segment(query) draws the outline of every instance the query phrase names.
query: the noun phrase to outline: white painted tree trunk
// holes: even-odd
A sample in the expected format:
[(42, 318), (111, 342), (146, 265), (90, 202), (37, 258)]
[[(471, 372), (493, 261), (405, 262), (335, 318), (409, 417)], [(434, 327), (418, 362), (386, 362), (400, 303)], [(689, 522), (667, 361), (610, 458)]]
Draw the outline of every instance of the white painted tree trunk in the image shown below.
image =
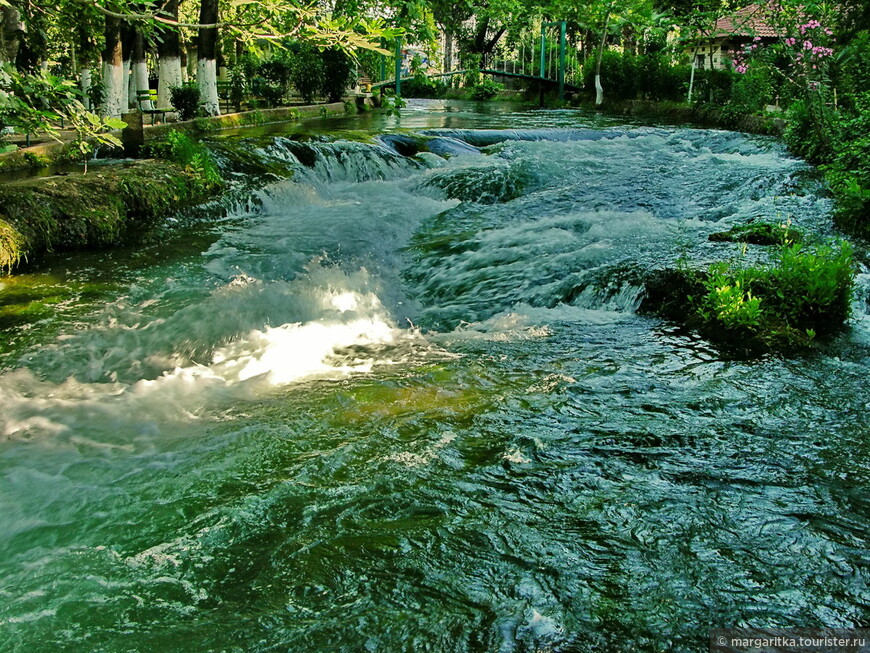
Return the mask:
[(160, 109), (171, 109), (171, 88), (181, 86), (184, 82), (180, 56), (179, 57), (160, 57), (158, 64), (158, 96), (157, 107)]
[(695, 76), (696, 64), (696, 56), (693, 51), (692, 65), (691, 66), (689, 86), (688, 91), (687, 100), (690, 104), (692, 102), (693, 90)]
[[(149, 79), (147, 66), (146, 62), (142, 61), (134, 63), (133, 70), (133, 84), (134, 92), (133, 99), (136, 100), (140, 91), (149, 90)], [(149, 100), (141, 103), (140, 109), (147, 110), (151, 110), (154, 108), (152, 102)]]
[(200, 59), (198, 62), (197, 77), (200, 94), (200, 102), (206, 115), (213, 116), (220, 115), (219, 101), (217, 89), (217, 68), (215, 59)]
[(103, 81), (105, 97), (104, 106), (104, 111), (106, 115), (113, 117), (119, 117), (126, 109), (124, 103), (125, 90), (127, 85), (127, 81), (124, 74), (125, 70), (124, 65), (113, 65), (106, 61), (103, 65)]
[(87, 67), (80, 69), (80, 87), (85, 98), (84, 103), (88, 109), (93, 109), (89, 96), (89, 92), (92, 84), (91, 69)]
[(122, 104), (124, 114), (129, 111), (130, 101), (130, 88), (132, 85), (132, 77), (130, 74), (130, 67), (131, 63), (130, 60), (124, 60), (123, 65)]
[(601, 86), (600, 74), (596, 74), (595, 77), (596, 98), (595, 105), (601, 105), (604, 100), (604, 94), (602, 84)]

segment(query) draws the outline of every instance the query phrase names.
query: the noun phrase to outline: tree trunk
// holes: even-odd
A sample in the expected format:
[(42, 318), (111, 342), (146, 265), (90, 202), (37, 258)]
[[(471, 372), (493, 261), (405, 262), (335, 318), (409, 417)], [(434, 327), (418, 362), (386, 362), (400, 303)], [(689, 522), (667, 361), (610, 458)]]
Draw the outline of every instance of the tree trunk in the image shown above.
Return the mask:
[[(158, 58), (158, 95), (157, 106), (161, 109), (171, 109), (171, 89), (182, 85), (183, 81), (182, 74), (181, 49), (180, 38), (178, 31), (174, 29), (166, 29), (162, 34), (157, 46)], [(169, 0), (164, 7), (164, 12), (168, 18), (178, 21), (179, 0)]]
[(689, 84), (687, 100), (688, 104), (692, 102), (695, 74), (697, 55), (697, 45), (693, 49)]
[(449, 31), (445, 31), (445, 49), (444, 72), (451, 72), (453, 67), (453, 34)]
[(113, 117), (119, 117), (126, 109), (123, 104), (124, 93), (123, 89), (126, 85), (124, 74), (121, 29), (121, 21), (117, 18), (107, 16), (105, 20), (105, 47), (103, 55), (103, 83), (105, 97), (103, 110), (106, 115)]
[(136, 35), (136, 31), (130, 23), (122, 22), (121, 32), (122, 36), (122, 43), (123, 71), (124, 79), (122, 104), (124, 113), (129, 110), (131, 99), (135, 100), (135, 89), (132, 89), (133, 85), (133, 78), (131, 74), (132, 62), (132, 56)]
[(149, 77), (146, 59), (146, 52), (144, 36), (140, 30), (136, 28), (132, 54), (133, 88), (134, 94), (131, 99), (139, 105), (138, 108), (146, 110), (150, 110), (154, 108), (150, 99), (141, 103), (137, 102), (137, 98), (140, 92), (149, 90)]
[(598, 50), (595, 76), (596, 98), (595, 104), (598, 106), (602, 104), (604, 100), (604, 93), (600, 78), (600, 74), (604, 48), (606, 43), (607, 35), (607, 29), (610, 17), (610, 10), (608, 10), (603, 29), (602, 36)]
[(181, 73), (182, 83), (185, 84), (190, 81), (189, 72), (189, 57), (188, 50), (186, 46), (182, 45), (180, 48), (180, 57)]
[[(211, 28), (200, 28), (198, 36), (198, 58), (197, 75), (200, 94), (200, 102), (206, 115), (214, 116), (220, 113), (217, 89), (217, 27)], [(218, 0), (202, 0), (199, 22), (204, 25), (218, 23)]]
[(16, 61), (21, 38), (25, 31), (25, 26), (21, 19), (20, 13), (17, 8), (10, 6), (0, 7), (0, 63)]
[(89, 96), (94, 76), (99, 76), (99, 54), (92, 39), (94, 35), (92, 26), (83, 22), (77, 26), (76, 33), (80, 68), (79, 75), (81, 90), (85, 97), (84, 104), (90, 111), (98, 108), (93, 106)]

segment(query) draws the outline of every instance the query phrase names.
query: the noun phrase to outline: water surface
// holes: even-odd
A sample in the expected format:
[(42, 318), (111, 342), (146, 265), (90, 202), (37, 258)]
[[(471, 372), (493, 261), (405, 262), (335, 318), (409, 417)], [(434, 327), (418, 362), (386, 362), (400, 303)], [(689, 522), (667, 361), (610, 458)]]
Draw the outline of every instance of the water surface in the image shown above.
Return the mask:
[(705, 243), (707, 234), (753, 218), (782, 219), (821, 235), (830, 234), (830, 204), (813, 171), (771, 139), (721, 131), (620, 124), (572, 111), (480, 110), (479, 105), (416, 103), (397, 117), (363, 117), (307, 126), (304, 142), (280, 134), (250, 142), (263, 155), (292, 163), (294, 179), (275, 181), (217, 221), (178, 220), (154, 242), (125, 250), (55, 258), (30, 272), (0, 281), (0, 651), (703, 651), (711, 626), (856, 626), (868, 624), (868, 329), (864, 275), (850, 328), (824, 351), (802, 359), (732, 360), (696, 336), (638, 312), (644, 272), (679, 261), (742, 255), (734, 245)]

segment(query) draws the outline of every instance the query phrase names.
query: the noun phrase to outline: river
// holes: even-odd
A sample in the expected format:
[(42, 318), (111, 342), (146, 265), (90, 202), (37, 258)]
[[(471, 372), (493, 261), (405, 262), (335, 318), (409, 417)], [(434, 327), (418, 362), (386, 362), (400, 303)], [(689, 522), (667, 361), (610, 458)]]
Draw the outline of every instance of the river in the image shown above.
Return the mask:
[(0, 285), (0, 651), (358, 652), (705, 651), (712, 626), (866, 627), (870, 613), (870, 419), (867, 275), (861, 275), (849, 329), (822, 350), (801, 358), (735, 359), (675, 325), (639, 313), (645, 271), (686, 261), (742, 256), (737, 245), (707, 243), (706, 235), (755, 218), (784, 221), (829, 236), (831, 204), (814, 171), (772, 139), (724, 131), (632, 124), (582, 113), (432, 101), (414, 102), (398, 116), (366, 115), (306, 126), (305, 138), (278, 133), (257, 140), (258, 155), (290, 162), (297, 174), (274, 182), (210, 220), (180, 216), (151, 243), (109, 252), (56, 256)]

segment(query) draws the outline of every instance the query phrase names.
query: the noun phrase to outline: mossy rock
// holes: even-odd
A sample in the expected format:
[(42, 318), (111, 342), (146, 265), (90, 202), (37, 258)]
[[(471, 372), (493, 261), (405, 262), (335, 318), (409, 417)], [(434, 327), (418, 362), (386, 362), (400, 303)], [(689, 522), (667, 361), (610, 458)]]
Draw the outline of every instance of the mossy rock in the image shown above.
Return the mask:
[(794, 243), (803, 241), (803, 234), (799, 230), (769, 223), (759, 222), (736, 226), (726, 231), (713, 233), (708, 236), (708, 240), (714, 242), (734, 242), (765, 246), (781, 245), (784, 241)]
[(0, 186), (0, 267), (10, 270), (23, 259), (29, 259), (47, 251), (69, 250), (104, 247), (144, 233), (158, 221), (181, 207), (202, 202), (215, 191), (214, 185), (205, 181), (195, 172), (168, 162), (149, 160), (123, 166), (106, 167), (87, 175), (73, 175), (29, 179)]

